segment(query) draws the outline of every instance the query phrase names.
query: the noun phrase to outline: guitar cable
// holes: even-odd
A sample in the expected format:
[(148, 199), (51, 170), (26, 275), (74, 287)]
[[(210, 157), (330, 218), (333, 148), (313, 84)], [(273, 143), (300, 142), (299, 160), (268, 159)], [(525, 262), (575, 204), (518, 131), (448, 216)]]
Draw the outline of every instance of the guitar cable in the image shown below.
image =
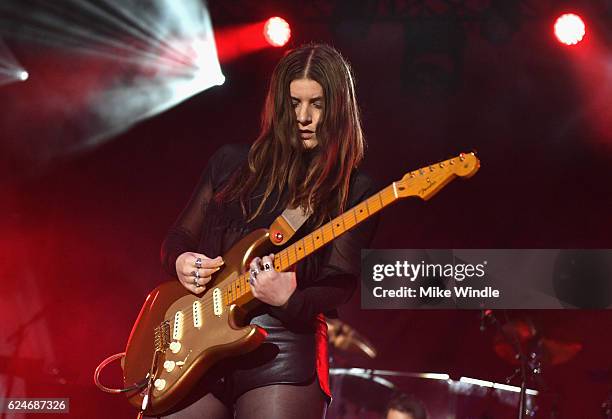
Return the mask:
[(99, 377), (101, 372), (107, 365), (116, 360), (125, 357), (126, 353), (122, 352), (110, 356), (101, 362), (97, 367), (94, 373), (94, 382), (98, 388), (105, 392), (113, 394), (119, 394), (132, 391), (138, 390), (146, 386), (149, 381), (148, 377), (139, 382), (132, 385), (126, 388), (121, 389), (111, 388), (105, 386), (100, 382)]

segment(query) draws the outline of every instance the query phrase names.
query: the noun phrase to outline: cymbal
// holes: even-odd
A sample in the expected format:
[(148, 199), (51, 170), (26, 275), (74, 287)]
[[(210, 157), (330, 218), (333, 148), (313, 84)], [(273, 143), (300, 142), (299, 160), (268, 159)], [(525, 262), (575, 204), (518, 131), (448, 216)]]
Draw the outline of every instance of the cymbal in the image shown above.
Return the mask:
[(347, 324), (337, 319), (328, 319), (326, 320), (328, 327), (328, 338), (330, 343), (337, 349), (358, 354), (364, 354), (370, 358), (374, 358), (377, 356), (377, 352), (373, 344), (367, 340), (364, 336), (360, 335), (356, 330)]
[(517, 352), (515, 347), (517, 340), (520, 345), (522, 351), (526, 353), (526, 344), (535, 337), (537, 332), (533, 324), (524, 320), (513, 320), (506, 323), (497, 331), (493, 340), (494, 342), (493, 349), (498, 356), (505, 361), (514, 365), (520, 364), (520, 361), (517, 357)]
[(578, 354), (582, 349), (583, 345), (577, 342), (567, 342), (546, 338), (541, 338), (537, 344), (543, 349), (543, 362), (547, 365), (559, 365), (568, 362)]
[(581, 351), (583, 346), (581, 343), (564, 341), (545, 337), (538, 337), (535, 328), (529, 323), (521, 320), (510, 322), (502, 327), (503, 333), (498, 332), (494, 339), (494, 351), (503, 360), (513, 365), (519, 365), (520, 361), (515, 345), (512, 341), (514, 335), (520, 346), (521, 352), (525, 354), (529, 354), (533, 353), (537, 354), (542, 365), (549, 366), (553, 366), (563, 364), (569, 361), (573, 358)]
[(531, 321), (518, 319), (517, 320), (513, 320), (506, 323), (502, 326), (502, 331), (500, 332), (498, 331), (495, 337), (496, 341), (512, 339), (518, 339), (519, 343), (524, 343), (529, 341), (535, 337), (537, 333), (537, 331), (535, 327)]

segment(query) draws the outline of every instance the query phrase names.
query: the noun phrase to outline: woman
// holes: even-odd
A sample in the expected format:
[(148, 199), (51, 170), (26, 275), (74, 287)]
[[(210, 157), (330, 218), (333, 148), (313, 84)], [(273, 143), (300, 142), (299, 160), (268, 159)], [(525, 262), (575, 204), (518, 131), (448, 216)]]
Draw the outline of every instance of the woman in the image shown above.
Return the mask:
[[(288, 52), (280, 61), (273, 72), (263, 112), (261, 133), (251, 147), (236, 145), (224, 146), (213, 155), (190, 201), (168, 234), (162, 247), (162, 262), (166, 270), (176, 276), (185, 288), (196, 294), (203, 293), (210, 278), (223, 264), (221, 256), (239, 239), (254, 229), (269, 227), (285, 208), (303, 207), (313, 213), (290, 243), (301, 238), (312, 230), (365, 199), (374, 192), (370, 178), (354, 170), (363, 159), (364, 143), (351, 72), (347, 63), (335, 49), (326, 45), (307, 45)], [(295, 272), (276, 272), (273, 267), (273, 254), (257, 258), (250, 264), (254, 274), (251, 279), (253, 295), (264, 303), (261, 310), (251, 314), (251, 323), (258, 324), (269, 332), (265, 343), (253, 352), (218, 365), (192, 395), (182, 402), (170, 417), (185, 418), (197, 417), (216, 418), (236, 418), (323, 418), (330, 396), (327, 375), (326, 326), (321, 312), (332, 316), (336, 308), (348, 300), (356, 288), (360, 249), (369, 246), (377, 221), (373, 219), (346, 233), (296, 266)]]

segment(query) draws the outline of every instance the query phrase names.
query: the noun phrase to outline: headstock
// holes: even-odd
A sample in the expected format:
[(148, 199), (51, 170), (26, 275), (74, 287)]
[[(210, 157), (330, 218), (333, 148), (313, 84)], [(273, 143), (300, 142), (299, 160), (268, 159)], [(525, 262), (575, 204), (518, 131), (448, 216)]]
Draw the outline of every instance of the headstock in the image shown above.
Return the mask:
[(473, 152), (471, 153), (462, 153), (458, 156), (441, 162), (439, 162), (405, 174), (401, 180), (394, 182), (394, 186), (396, 193), (399, 198), (414, 196), (420, 197), (424, 200), (428, 200), (449, 182), (456, 177), (468, 178), (474, 175), (478, 170), (480, 166), (480, 162)]

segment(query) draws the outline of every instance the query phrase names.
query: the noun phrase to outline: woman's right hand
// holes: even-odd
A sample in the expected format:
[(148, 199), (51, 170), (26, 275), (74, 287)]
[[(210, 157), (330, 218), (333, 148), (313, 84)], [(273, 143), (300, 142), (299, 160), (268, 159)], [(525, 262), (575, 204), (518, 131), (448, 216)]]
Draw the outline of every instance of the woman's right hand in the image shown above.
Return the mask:
[[(184, 252), (176, 259), (176, 271), (179, 280), (184, 287), (191, 292), (196, 294), (200, 294), (206, 290), (206, 285), (211, 279), (211, 275), (219, 270), (224, 263), (221, 256), (212, 259), (203, 254), (191, 252)], [(196, 284), (196, 270), (200, 276), (197, 279), (198, 287)], [(201, 266), (199, 269), (197, 265)]]

